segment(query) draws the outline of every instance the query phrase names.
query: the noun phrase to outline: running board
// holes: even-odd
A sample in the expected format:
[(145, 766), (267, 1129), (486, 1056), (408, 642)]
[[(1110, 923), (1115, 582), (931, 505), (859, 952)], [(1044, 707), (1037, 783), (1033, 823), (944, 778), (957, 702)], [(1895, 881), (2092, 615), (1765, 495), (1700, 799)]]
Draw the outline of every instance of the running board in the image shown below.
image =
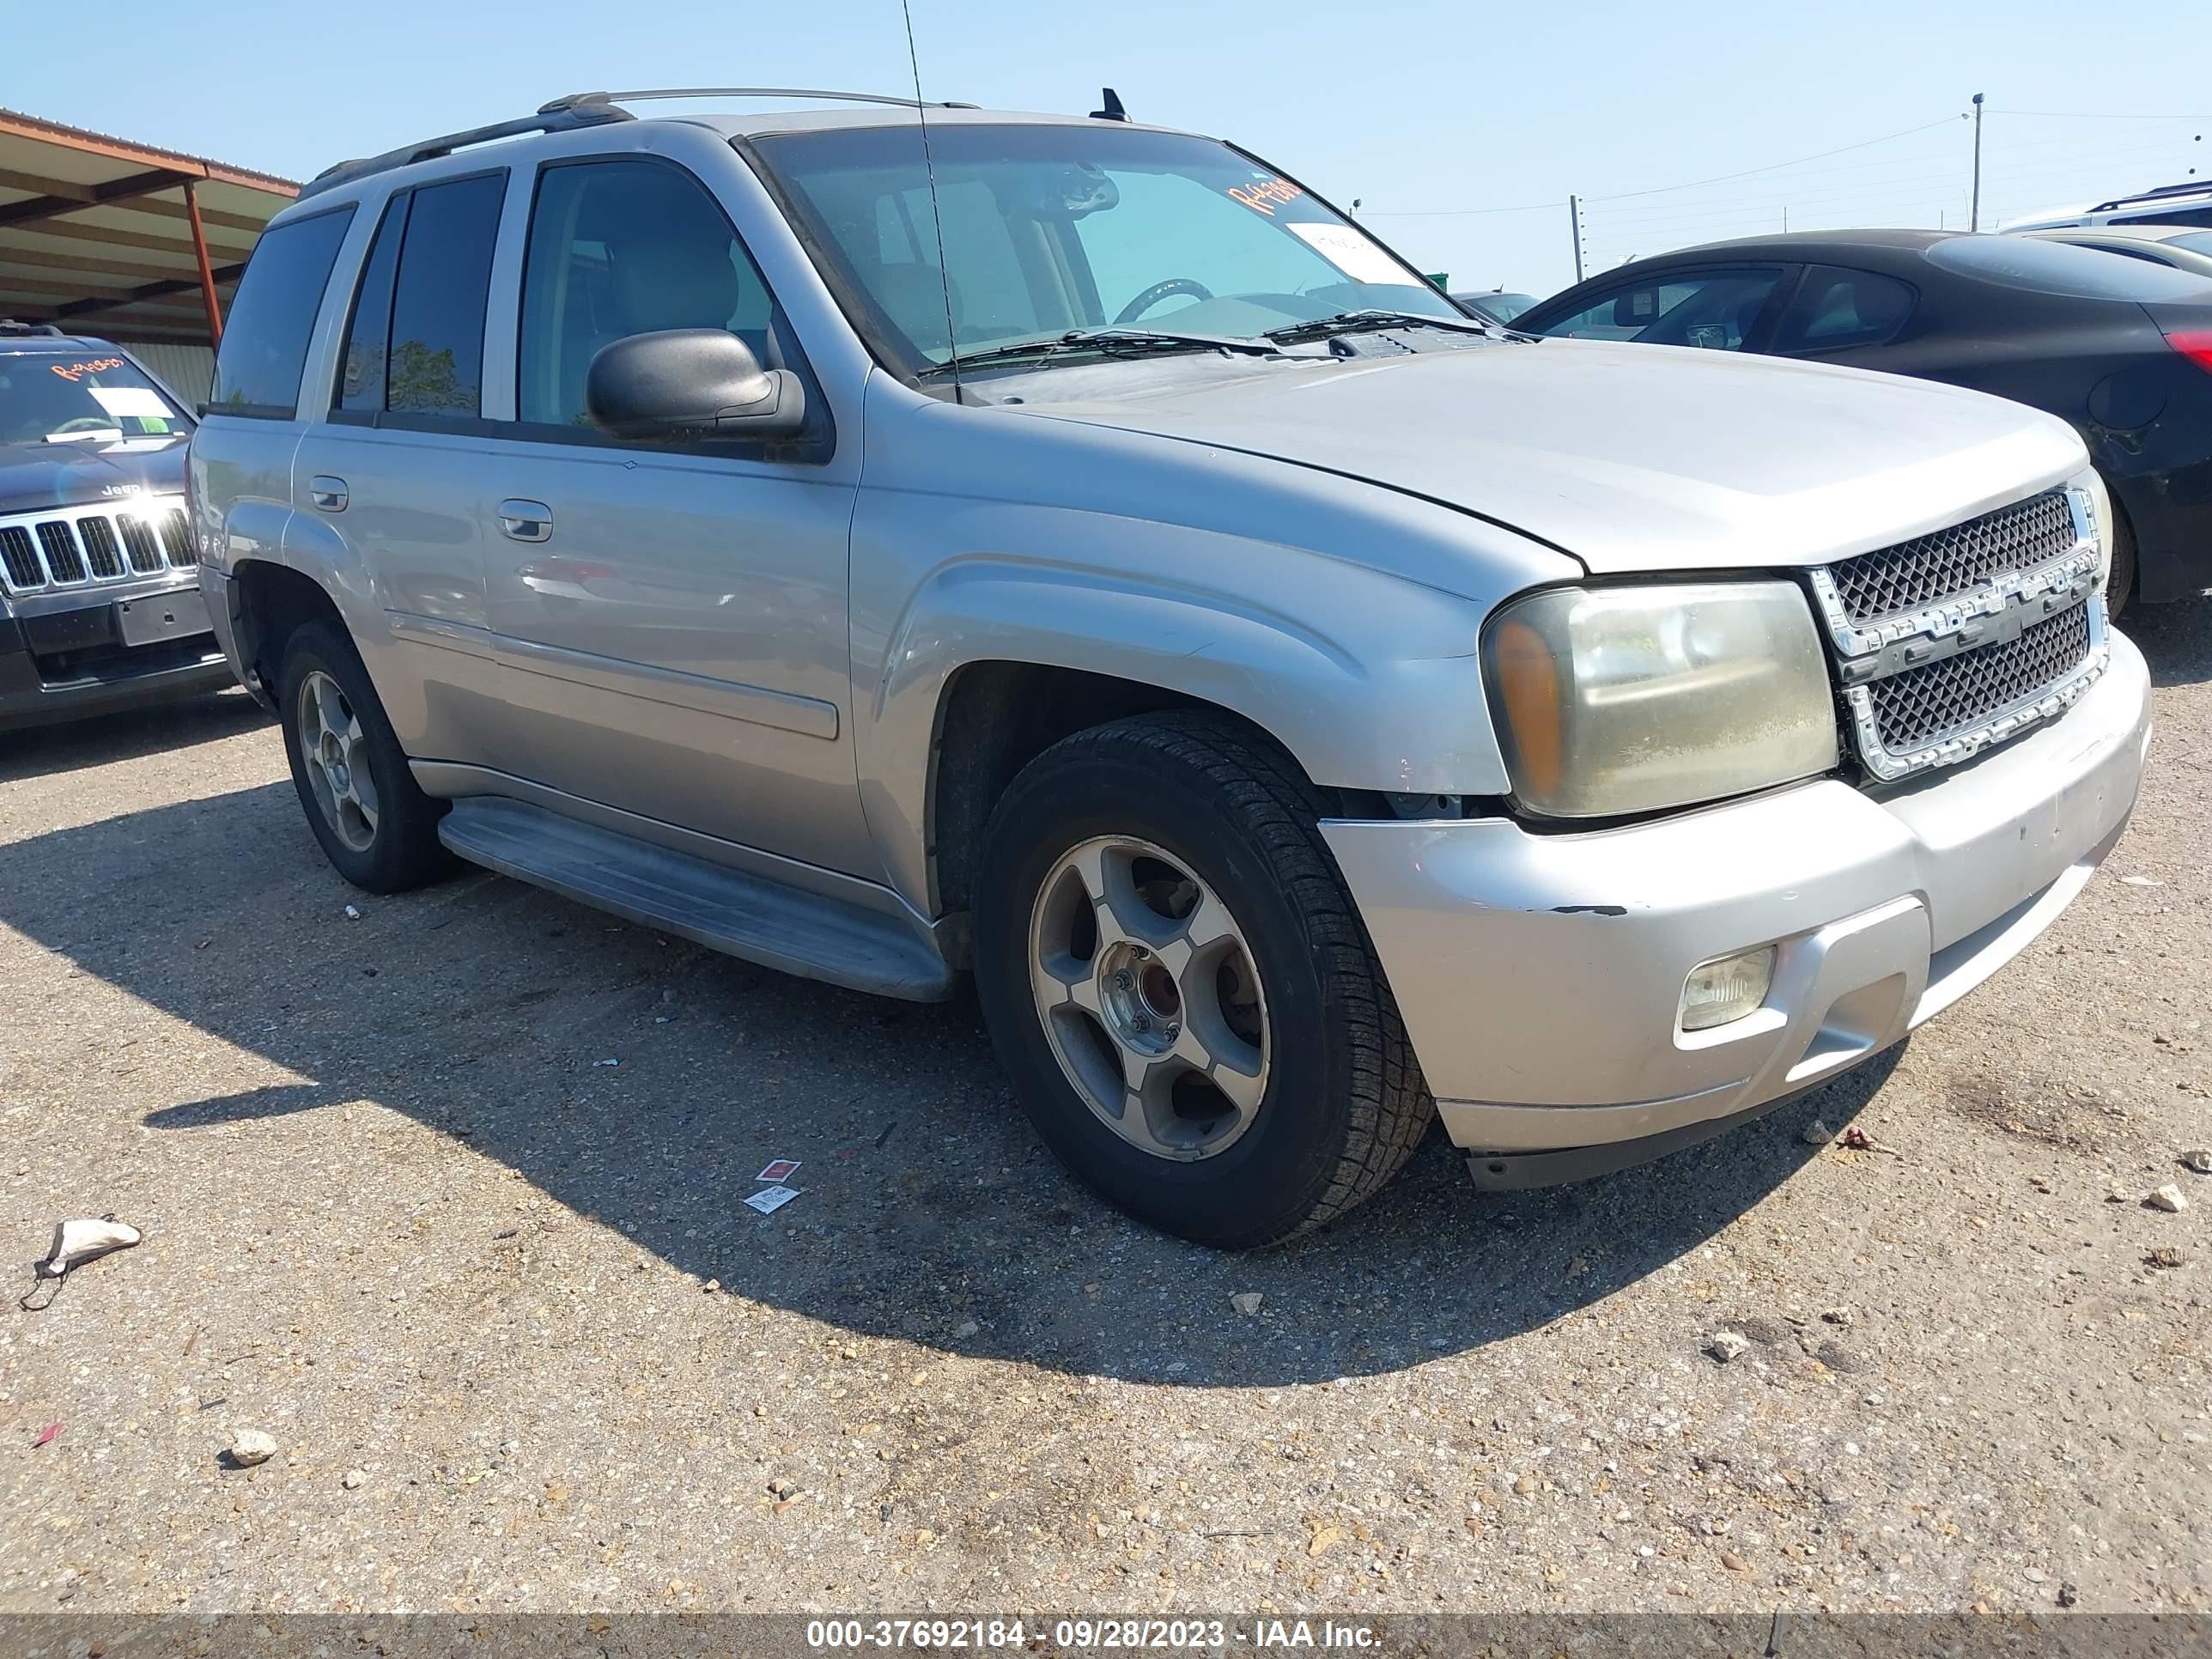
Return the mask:
[(911, 1000), (942, 1000), (952, 992), (952, 971), (926, 941), (893, 916), (769, 881), (523, 803), (494, 797), (457, 799), (440, 824), (441, 841), (460, 858), (625, 919), (765, 966), (854, 989)]

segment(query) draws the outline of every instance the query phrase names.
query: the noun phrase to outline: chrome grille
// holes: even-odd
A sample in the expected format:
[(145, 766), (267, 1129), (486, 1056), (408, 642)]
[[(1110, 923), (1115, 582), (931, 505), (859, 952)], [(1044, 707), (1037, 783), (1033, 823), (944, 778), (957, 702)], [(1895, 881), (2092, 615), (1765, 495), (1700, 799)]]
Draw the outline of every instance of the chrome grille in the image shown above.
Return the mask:
[(190, 571), (198, 565), (193, 538), (181, 501), (173, 497), (138, 501), (124, 505), (79, 507), (0, 518), (0, 586), (14, 594), (125, 581), (172, 571)]
[(138, 518), (123, 518), (118, 522), (123, 539), (129, 553), (131, 568), (137, 574), (152, 574), (164, 568), (165, 558), (153, 527), (147, 520)]
[(2089, 605), (2081, 605), (2029, 626), (2012, 641), (1959, 653), (1869, 683), (1867, 689), (1875, 728), (1886, 750), (1900, 753), (1921, 749), (2033, 697), (2084, 663), (2090, 651)]
[(43, 585), (46, 577), (33, 546), (31, 532), (25, 526), (0, 526), (0, 569), (4, 569), (6, 582), (12, 588), (31, 588)]
[(1964, 760), (2069, 707), (2100, 674), (2108, 659), (2100, 582), (2101, 559), (2087, 495), (2069, 489), (2045, 492), (1950, 528), (1811, 571), (1810, 585), (1829, 635), (1848, 735), (1865, 772), (1875, 781), (1888, 781)]
[(73, 528), (67, 521), (50, 520), (40, 523), (37, 530), (46, 564), (54, 581), (61, 584), (84, 580), (85, 570)]
[(162, 547), (172, 567), (182, 568), (198, 565), (196, 550), (189, 523), (183, 507), (172, 507), (160, 518), (160, 527)]
[(2034, 568), (2065, 555), (2075, 544), (2077, 529), (2066, 492), (2051, 491), (1914, 540), (1839, 562), (1829, 568), (1846, 614), (1862, 624), (1960, 594), (2002, 574)]
[(80, 522), (79, 532), (94, 575), (104, 578), (120, 576), (124, 569), (111, 521), (103, 518), (89, 518)]

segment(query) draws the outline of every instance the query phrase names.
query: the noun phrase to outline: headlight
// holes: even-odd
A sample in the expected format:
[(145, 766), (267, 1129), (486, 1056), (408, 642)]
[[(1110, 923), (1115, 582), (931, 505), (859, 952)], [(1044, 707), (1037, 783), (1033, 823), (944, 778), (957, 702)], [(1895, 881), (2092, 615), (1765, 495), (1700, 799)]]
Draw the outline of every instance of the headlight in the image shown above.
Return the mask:
[(1491, 626), (1485, 641), (1486, 676), (1517, 800), (1535, 814), (1566, 818), (1650, 811), (1735, 794), (1826, 771), (1837, 764), (1836, 711), (1821, 647), (1805, 596), (1788, 580), (1550, 589), (1508, 606)]

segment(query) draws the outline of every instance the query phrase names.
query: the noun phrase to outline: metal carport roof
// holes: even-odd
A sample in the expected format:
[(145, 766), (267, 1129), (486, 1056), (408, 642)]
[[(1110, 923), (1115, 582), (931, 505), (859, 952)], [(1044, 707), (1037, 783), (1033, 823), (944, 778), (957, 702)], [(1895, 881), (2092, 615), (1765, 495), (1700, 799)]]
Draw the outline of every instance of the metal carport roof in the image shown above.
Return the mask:
[(0, 107), (0, 317), (57, 323), (68, 331), (208, 347), (219, 341), (222, 313), (264, 225), (298, 192), (294, 181), (74, 128)]

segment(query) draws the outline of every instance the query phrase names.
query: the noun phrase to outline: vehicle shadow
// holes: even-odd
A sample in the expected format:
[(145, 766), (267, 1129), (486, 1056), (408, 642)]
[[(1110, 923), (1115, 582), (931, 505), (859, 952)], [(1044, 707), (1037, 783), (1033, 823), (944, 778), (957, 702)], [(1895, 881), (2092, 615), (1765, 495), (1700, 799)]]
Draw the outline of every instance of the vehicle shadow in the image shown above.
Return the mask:
[[(470, 875), (392, 900), (358, 894), (324, 866), (286, 783), (52, 832), (7, 848), (0, 922), (178, 1019), (285, 1067), (289, 1080), (154, 1109), (138, 1158), (184, 1153), (183, 1139), (366, 1100), (410, 1115), (510, 1167), (566, 1207), (729, 1291), (863, 1334), (1070, 1371), (1170, 1382), (1266, 1385), (1392, 1370), (1537, 1328), (1667, 1265), (1742, 1213), (1816, 1153), (1799, 1133), (1816, 1114), (1839, 1129), (1887, 1078), (1894, 1054), (1747, 1129), (1650, 1166), (1565, 1189), (1483, 1197), (1437, 1134), (1386, 1193), (1340, 1224), (1273, 1252), (1226, 1257), (1150, 1232), (1109, 1211), (1059, 1170), (1012, 1101), (971, 1000), (934, 1007), (889, 1003), (757, 969), (491, 876)], [(765, 1163), (798, 1158), (800, 1198), (768, 1218), (743, 1206)], [(514, 1223), (509, 1212), (453, 1217), (447, 1235), (462, 1250)], [(156, 910), (107, 902), (125, 881), (161, 896)], [(1257, 1318), (1237, 1315), (1229, 1297), (1255, 1290), (1267, 1298)]]
[(186, 699), (79, 720), (0, 732), (0, 782), (59, 775), (227, 736), (267, 721), (268, 717), (242, 688), (234, 687)]
[(2202, 684), (2212, 678), (2212, 594), (2160, 605), (2141, 605), (2130, 608), (2120, 621), (2120, 629), (2142, 650), (2154, 685), (2164, 687)]

